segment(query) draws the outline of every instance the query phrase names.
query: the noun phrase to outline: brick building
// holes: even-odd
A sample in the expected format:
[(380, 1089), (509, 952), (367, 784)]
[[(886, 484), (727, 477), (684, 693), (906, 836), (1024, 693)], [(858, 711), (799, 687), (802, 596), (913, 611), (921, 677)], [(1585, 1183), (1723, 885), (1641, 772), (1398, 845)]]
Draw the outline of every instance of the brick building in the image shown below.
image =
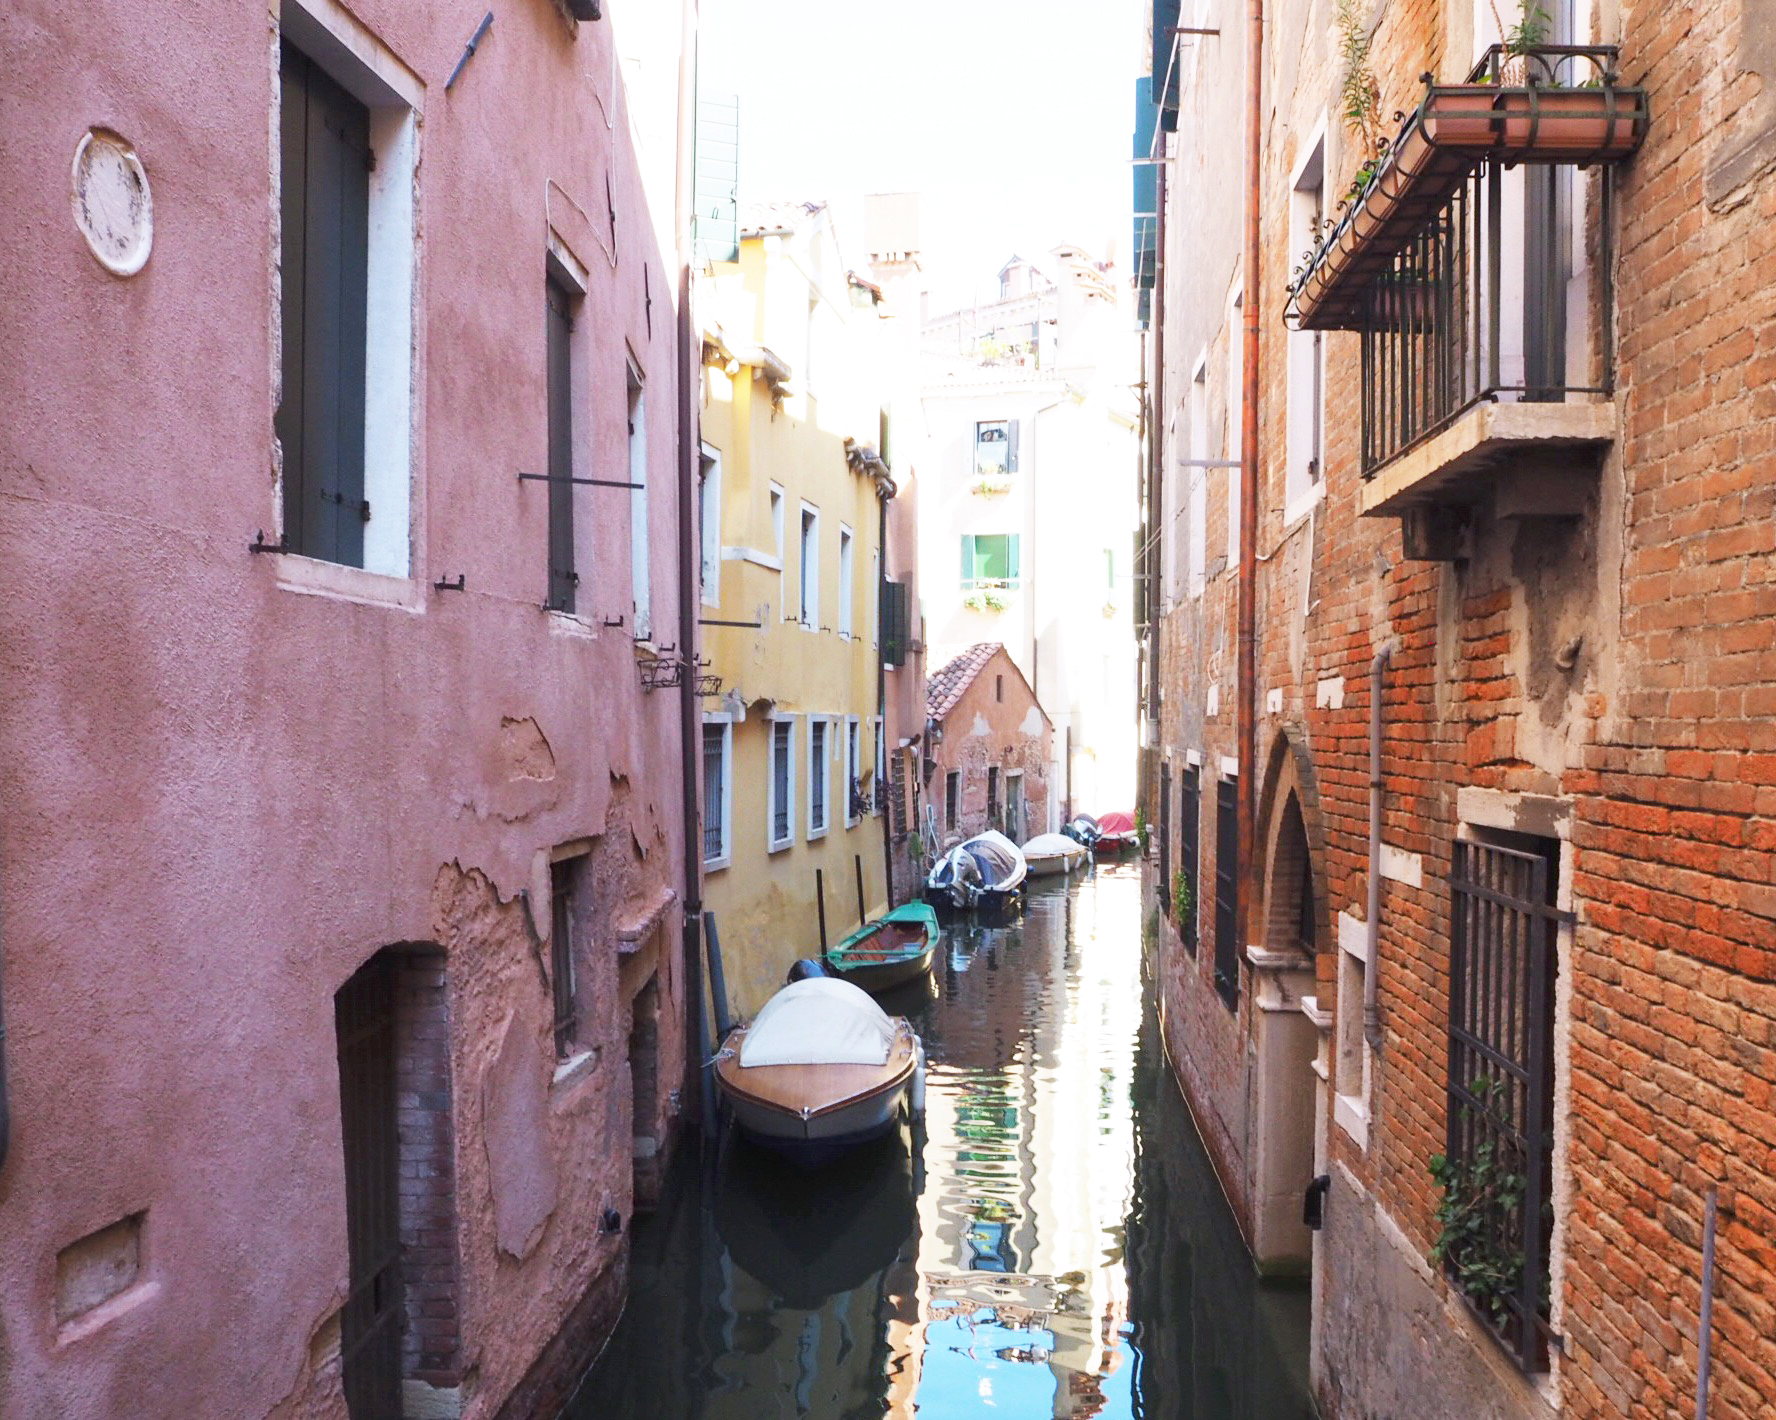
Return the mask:
[[(1768, 7), (1746, 0), (1682, 7), (1494, 6), (1486, 0), (1264, 7), (1262, 60), (1249, 76), (1247, 6), (1159, 2), (1141, 118), (1158, 164), (1146, 521), (1144, 801), (1153, 824), (1166, 1044), (1260, 1267), (1313, 1275), (1315, 1384), (1327, 1416), (1687, 1416), (1699, 1381), (1706, 1239), (1713, 1205), (1711, 1415), (1763, 1416), (1776, 1404), (1776, 1160), (1770, 1101), (1776, 1078), (1776, 579), (1772, 579), (1776, 345), (1776, 110), (1755, 77), (1770, 72)], [(1255, 244), (1244, 240), (1248, 106), (1255, 77), (1261, 118)], [(1252, 616), (1251, 674), (1241, 675), (1241, 581)], [(1303, 1195), (1313, 1181), (1322, 1229), (1303, 1226)], [(1255, 384), (1246, 382), (1246, 319), (1256, 322)]]
[(1046, 828), (1051, 790), (1049, 776), (1053, 726), (1003, 644), (988, 641), (969, 648), (932, 672), (928, 679), (925, 784), (929, 836), (939, 849), (992, 828), (1020, 844)]
[(681, 1115), (688, 977), (685, 727), (697, 593), (685, 546), (694, 431), (682, 425), (671, 162), (643, 161), (636, 135), (668, 136), (678, 108), (679, 15), (545, 1), (484, 13), (401, 0), (62, 6), (25, 0), (0, 12), (0, 49), (28, 76), (0, 96), (0, 206), (8, 213), (8, 297), (0, 306), (0, 944), (5, 990), (0, 1065), (0, 1412), (11, 1418), (547, 1414), (550, 1386), (594, 1349), (624, 1300), (631, 1214), (647, 1204)]

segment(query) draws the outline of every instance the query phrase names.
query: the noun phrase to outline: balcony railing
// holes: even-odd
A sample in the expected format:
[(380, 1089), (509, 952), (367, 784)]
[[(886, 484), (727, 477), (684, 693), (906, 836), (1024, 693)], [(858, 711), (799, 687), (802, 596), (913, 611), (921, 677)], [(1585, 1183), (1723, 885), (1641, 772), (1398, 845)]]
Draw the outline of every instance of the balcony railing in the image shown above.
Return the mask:
[(1595, 375), (1588, 372), (1593, 359), (1569, 356), (1565, 261), (1571, 227), (1562, 192), (1548, 169), (1531, 170), (1517, 188), (1498, 162), (1488, 161), (1472, 172), (1359, 292), (1362, 368), (1361, 470), (1365, 475), (1446, 427), (1479, 402), (1509, 400), (1547, 403), (1612, 393), (1609, 184), (1603, 183), (1602, 251), (1592, 273), (1601, 328), (1596, 344)]
[(1427, 85), (1424, 99), (1327, 228), (1291, 284), (1288, 316), (1298, 328), (1355, 330), (1362, 333), (1362, 470), (1366, 476), (1485, 401), (1559, 402), (1611, 393), (1611, 184), (1607, 167), (1600, 186), (1599, 248), (1588, 273), (1593, 285), (1588, 304), (1602, 323), (1595, 340), (1569, 342), (1566, 326), (1568, 262), (1578, 185), (1557, 176), (1562, 169), (1613, 162), (1634, 152), (1648, 127), (1645, 91), (1617, 84), (1613, 47), (1544, 46), (1518, 54), (1494, 46), (1462, 85)]

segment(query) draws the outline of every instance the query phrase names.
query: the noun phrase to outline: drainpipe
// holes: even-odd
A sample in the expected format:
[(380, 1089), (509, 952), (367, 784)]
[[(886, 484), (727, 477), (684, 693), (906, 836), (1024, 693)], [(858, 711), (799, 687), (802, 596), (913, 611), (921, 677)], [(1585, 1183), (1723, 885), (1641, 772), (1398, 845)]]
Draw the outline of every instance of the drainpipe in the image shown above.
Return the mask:
[[(3, 980), (0, 980), (0, 1169), (4, 1168), (9, 1146), (10, 1114), (7, 1086), (5, 1047), (5, 1026)], [(0, 978), (3, 978), (4, 949), (0, 945)]]
[[(879, 509), (877, 610), (876, 617), (878, 720), (882, 757), (876, 790), (879, 804), (885, 796), (886, 787), (879, 779), (888, 775), (886, 721), (886, 629), (880, 621), (885, 583), (888, 579), (888, 505), (897, 490), (892, 478), (887, 475), (886, 465), (882, 465), (884, 476), (877, 480), (875, 489)], [(893, 877), (892, 815), (884, 806), (880, 812), (883, 834), (885, 901), (888, 909), (895, 907)], [(903, 664), (906, 652), (903, 644)]]
[(1367, 963), (1364, 986), (1364, 1036), (1372, 1049), (1379, 1049), (1382, 1043), (1378, 1004), (1378, 961), (1383, 785), (1381, 762), (1383, 717), (1383, 688), (1385, 672), (1391, 658), (1392, 646), (1391, 641), (1376, 652), (1372, 661), (1370, 691), (1370, 787), (1368, 865), (1365, 927)]
[(678, 294), (677, 330), (678, 356), (677, 400), (679, 473), (677, 507), (679, 645), (683, 662), (680, 683), (681, 778), (684, 839), (683, 951), (687, 1040), (687, 1082), (691, 1099), (701, 1099), (704, 1054), (697, 1046), (704, 1029), (701, 927), (700, 736), (700, 706), (697, 684), (697, 591), (693, 569), (696, 553), (694, 492), (698, 469), (694, 384), (701, 366), (691, 307), (691, 238), (698, 0), (682, 0), (681, 47), (678, 81), (675, 223)]
[(1243, 369), (1238, 590), (1238, 772), (1236, 806), (1239, 865), (1235, 887), (1236, 943), (1251, 944), (1254, 909), (1251, 879), (1258, 860), (1255, 823), (1256, 765), (1256, 661), (1255, 590), (1258, 499), (1260, 360), (1259, 316), (1264, 288), (1259, 200), (1261, 191), (1263, 111), (1262, 100), (1264, 15), (1263, 0), (1249, 0), (1247, 79)]

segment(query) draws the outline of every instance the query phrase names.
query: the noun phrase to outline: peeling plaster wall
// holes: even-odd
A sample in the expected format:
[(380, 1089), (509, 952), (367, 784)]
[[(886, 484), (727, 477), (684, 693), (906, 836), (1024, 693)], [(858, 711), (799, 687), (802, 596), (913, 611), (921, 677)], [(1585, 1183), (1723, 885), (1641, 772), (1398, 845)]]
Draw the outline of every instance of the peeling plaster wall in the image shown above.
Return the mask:
[[(999, 807), (1004, 811), (1007, 772), (1023, 771), (1026, 839), (1046, 830), (1051, 785), (1049, 780), (1053, 743), (1052, 727), (1008, 653), (1002, 648), (984, 665), (942, 723), (942, 735), (933, 748), (934, 771), (926, 782), (926, 800), (936, 808), (940, 843), (946, 846), (1004, 823), (988, 819), (987, 769), (994, 766), (1000, 769)], [(952, 771), (961, 774), (958, 818), (954, 831), (944, 825), (946, 775)], [(996, 700), (996, 677), (1003, 677), (1004, 700)]]
[[(7, 1343), (0, 1413), (35, 1420), (134, 1414), (145, 1395), (168, 1414), (341, 1416), (336, 1315), (348, 1275), (333, 993), (379, 947), (413, 941), (443, 945), (451, 992), (465, 1416), (489, 1415), (587, 1292), (623, 1287), (624, 1242), (596, 1235), (599, 1206), (630, 1214), (627, 1004), (617, 989), (618, 925), (681, 883), (676, 701), (640, 692), (629, 631), (600, 624), (629, 608), (628, 528), (602, 493), (583, 491), (581, 619), (544, 614), (547, 495), (513, 475), (544, 466), (543, 275), (551, 219), (591, 273), (576, 354), (582, 456), (607, 468), (624, 461), (623, 361), (633, 352), (649, 383), (653, 606), (661, 621), (674, 613), (675, 457), (670, 256), (657, 249), (605, 25), (578, 26), (549, 4), (505, 10), (447, 99), (443, 85), (469, 34), (462, 14), (408, 0), (363, 0), (352, 12), (423, 87), (418, 176), (410, 579), (354, 579), (350, 597), (325, 593), (297, 559), (247, 554), (256, 530), (275, 528), (276, 4), (65, 9), (24, 0), (0, 14), (0, 45), (23, 76), (0, 96), (0, 203), (13, 217), (11, 297), (0, 311), (0, 606), (0, 860), (14, 1136), (0, 1188), (0, 1322)], [(594, 851), (584, 1003), (602, 1055), (566, 1088), (553, 1087), (549, 989), (517, 895), (528, 889), (547, 930), (547, 854), (577, 839)], [(156, 247), (141, 275), (120, 281), (95, 264), (69, 219), (66, 173), (76, 139), (98, 123), (133, 141), (154, 184)], [(523, 1263), (499, 1254), (485, 1101), (504, 1050), (535, 1111), (536, 1172), (555, 1172), (554, 1204)], [(56, 1250), (88, 1232), (143, 1211), (144, 1276), (103, 1324), (59, 1345), (51, 1305)], [(683, 1072), (675, 912), (658, 944), (662, 1082)], [(462, 573), (466, 591), (431, 590)]]

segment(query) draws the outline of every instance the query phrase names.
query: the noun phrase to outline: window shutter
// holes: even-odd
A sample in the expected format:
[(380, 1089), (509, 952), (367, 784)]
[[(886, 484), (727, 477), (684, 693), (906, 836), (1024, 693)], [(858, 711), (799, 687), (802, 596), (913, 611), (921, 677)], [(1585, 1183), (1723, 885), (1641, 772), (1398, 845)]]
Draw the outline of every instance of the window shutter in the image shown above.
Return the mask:
[(961, 539), (961, 580), (966, 584), (974, 579), (974, 538), (970, 535), (963, 535)]
[(905, 661), (910, 633), (910, 602), (908, 585), (895, 581), (885, 581), (882, 586), (882, 654), (885, 665), (900, 667)]
[(711, 94), (699, 96), (695, 138), (694, 180), (696, 201), (694, 225), (698, 256), (705, 262), (733, 262), (739, 259), (737, 209), (738, 149), (738, 95)]
[(573, 520), (574, 486), (566, 480), (572, 476), (571, 433), (572, 381), (570, 343), (571, 321), (568, 309), (568, 293), (554, 280), (547, 281), (547, 392), (549, 481), (548, 488), (548, 544), (549, 566), (548, 605), (552, 610), (574, 612), (576, 583)]
[(1014, 419), (1007, 421), (1007, 442), (1006, 469), (1007, 473), (1016, 473), (1019, 469), (1019, 438), (1021, 421)]
[(1020, 556), (1020, 535), (1013, 534), (1006, 537), (1006, 552), (1007, 580), (1016, 583), (1021, 577)]
[(284, 313), (283, 400), (276, 423), (285, 451), (284, 530), (293, 549), (314, 558), (361, 566), (367, 506), (364, 495), (368, 219), (370, 142), (368, 110), (297, 50), (285, 44), (281, 53), (283, 179), (280, 196), (283, 247), (282, 304)]

